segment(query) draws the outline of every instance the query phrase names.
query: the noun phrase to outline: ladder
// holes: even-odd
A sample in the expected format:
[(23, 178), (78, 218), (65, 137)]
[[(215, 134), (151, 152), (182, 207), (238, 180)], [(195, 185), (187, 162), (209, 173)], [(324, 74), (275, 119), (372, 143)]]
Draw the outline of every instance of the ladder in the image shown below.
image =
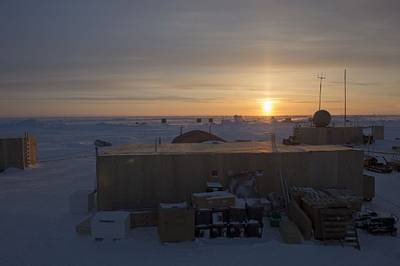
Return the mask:
[(28, 132), (25, 132), (24, 139), (24, 147), (25, 167), (29, 166), (31, 163), (31, 159), (30, 157), (31, 153), (30, 149), (31, 145), (30, 144), (30, 140)]
[(356, 228), (354, 223), (350, 223), (346, 228), (346, 235), (344, 239), (344, 243), (347, 245), (353, 246), (355, 248), (359, 250), (361, 250), (358, 234), (357, 228)]

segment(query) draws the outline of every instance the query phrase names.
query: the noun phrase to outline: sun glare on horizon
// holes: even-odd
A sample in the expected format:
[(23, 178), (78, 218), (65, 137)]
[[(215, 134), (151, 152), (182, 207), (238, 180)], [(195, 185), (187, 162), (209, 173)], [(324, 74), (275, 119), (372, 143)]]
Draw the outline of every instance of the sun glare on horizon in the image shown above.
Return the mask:
[(262, 105), (263, 113), (266, 115), (271, 115), (273, 110), (273, 102), (270, 100), (266, 100), (264, 101), (263, 101)]

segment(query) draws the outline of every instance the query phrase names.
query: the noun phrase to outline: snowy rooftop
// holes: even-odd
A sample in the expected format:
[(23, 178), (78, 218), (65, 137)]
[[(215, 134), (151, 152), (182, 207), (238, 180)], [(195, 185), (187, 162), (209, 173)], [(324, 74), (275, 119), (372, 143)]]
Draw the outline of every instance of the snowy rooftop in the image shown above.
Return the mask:
[[(220, 143), (216, 144), (212, 143), (198, 143), (190, 144), (186, 143), (178, 144), (158, 144), (156, 150), (156, 144), (127, 144), (105, 149), (102, 153), (102, 155), (129, 155), (152, 154), (179, 154), (186, 153), (184, 154), (203, 153), (274, 153), (271, 141), (249, 141), (247, 142), (240, 142)], [(352, 148), (343, 146), (331, 145), (318, 146), (314, 145), (288, 145), (276, 144), (276, 152), (300, 152), (323, 151), (341, 151), (352, 150)]]

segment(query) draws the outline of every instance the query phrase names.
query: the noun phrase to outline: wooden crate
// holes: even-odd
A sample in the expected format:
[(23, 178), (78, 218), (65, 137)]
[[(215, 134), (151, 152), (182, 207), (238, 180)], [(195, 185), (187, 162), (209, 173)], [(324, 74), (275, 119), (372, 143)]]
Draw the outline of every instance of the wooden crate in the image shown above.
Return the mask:
[(215, 192), (195, 193), (192, 196), (192, 203), (196, 208), (201, 209), (223, 208), (233, 207), (235, 204), (235, 196), (231, 193), (224, 191), (213, 191)]
[(302, 207), (312, 221), (314, 232), (314, 237), (317, 239), (323, 239), (326, 232), (324, 224), (325, 218), (329, 220), (331, 217), (340, 217), (349, 213), (353, 213), (347, 202), (342, 200), (339, 200), (322, 191), (317, 191), (317, 193), (307, 195), (302, 198)]

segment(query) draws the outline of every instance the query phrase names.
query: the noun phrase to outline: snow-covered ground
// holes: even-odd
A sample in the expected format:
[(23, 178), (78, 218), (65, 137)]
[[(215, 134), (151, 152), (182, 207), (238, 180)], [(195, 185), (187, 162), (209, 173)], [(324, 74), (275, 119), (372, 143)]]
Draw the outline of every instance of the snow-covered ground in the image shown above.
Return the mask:
[[(203, 124), (197, 124), (194, 117), (182, 117), (168, 118), (168, 125), (162, 125), (159, 118), (132, 117), (130, 118), (86, 118), (0, 119), (0, 136), (22, 136), (26, 130), (37, 137), (40, 163), (37, 167), (24, 170), (9, 169), (0, 174), (0, 265), (400, 265), (400, 238), (389, 236), (372, 236), (360, 231), (361, 252), (351, 247), (331, 246), (324, 246), (317, 241), (310, 241), (300, 245), (286, 245), (281, 240), (277, 229), (266, 227), (262, 239), (203, 239), (192, 242), (162, 245), (158, 239), (156, 228), (145, 228), (132, 230), (130, 238), (122, 241), (108, 242), (95, 242), (92, 238), (79, 236), (75, 232), (75, 225), (83, 219), (86, 215), (74, 215), (69, 213), (68, 199), (70, 194), (78, 189), (94, 188), (95, 182), (95, 163), (93, 141), (97, 138), (111, 142), (115, 145), (125, 143), (153, 143), (158, 136), (165, 142), (169, 142), (182, 130), (201, 129), (209, 131), (208, 118), (203, 118)], [(211, 129), (213, 133), (228, 140), (262, 140), (269, 139), (265, 132), (276, 132), (279, 139), (289, 136), (295, 123), (279, 122), (271, 124), (268, 120), (259, 118), (245, 118), (251, 122), (243, 123), (221, 123), (222, 117), (216, 117)], [(366, 205), (374, 210), (392, 213), (400, 217), (400, 174), (396, 172), (391, 174), (375, 174), (377, 197)], [(400, 145), (400, 117), (352, 117), (357, 124), (378, 124), (385, 125), (385, 140), (370, 146), (369, 150), (390, 151), (393, 145)], [(295, 121), (306, 121), (306, 118), (296, 118)], [(341, 118), (335, 118), (336, 122), (340, 124)]]

